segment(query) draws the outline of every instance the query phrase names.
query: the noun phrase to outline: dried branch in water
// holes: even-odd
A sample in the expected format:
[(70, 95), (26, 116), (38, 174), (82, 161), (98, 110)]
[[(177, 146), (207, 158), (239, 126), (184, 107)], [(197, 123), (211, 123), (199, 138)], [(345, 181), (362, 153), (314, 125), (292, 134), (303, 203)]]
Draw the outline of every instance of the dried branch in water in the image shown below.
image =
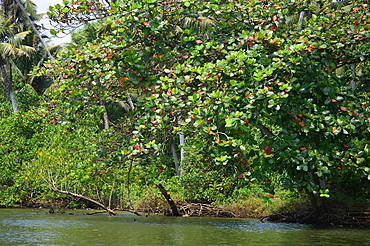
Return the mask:
[(60, 190), (53, 186), (51, 186), (51, 190), (54, 192), (62, 194), (69, 195), (79, 198), (80, 198), (93, 203), (97, 205), (103, 209), (111, 215), (115, 216), (118, 215), (117, 213), (108, 207), (107, 207), (101, 203), (92, 199), (88, 197), (86, 197), (82, 195), (74, 193), (68, 191), (64, 191)]

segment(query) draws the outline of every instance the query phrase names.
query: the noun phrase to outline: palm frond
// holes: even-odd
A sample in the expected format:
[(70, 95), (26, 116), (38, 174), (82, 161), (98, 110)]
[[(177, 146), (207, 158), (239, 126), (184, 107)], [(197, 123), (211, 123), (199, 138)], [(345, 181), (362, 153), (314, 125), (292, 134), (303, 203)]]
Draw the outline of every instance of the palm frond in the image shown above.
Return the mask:
[(0, 53), (1, 57), (10, 57), (20, 55), (17, 50), (16, 47), (9, 43), (1, 42), (0, 45)]
[(29, 0), (25, 0), (23, 3), (23, 6), (26, 11), (29, 15), (33, 17), (34, 16), (37, 14), (37, 7), (35, 3), (33, 1)]
[(184, 17), (181, 23), (181, 28), (186, 29), (190, 29), (194, 32), (198, 34), (202, 34), (207, 33), (211, 30), (212, 27), (216, 25), (215, 21), (208, 17), (200, 16), (196, 18), (187, 16), (188, 17)]
[(21, 56), (27, 56), (35, 50), (33, 47), (27, 46), (22, 45), (24, 46), (17, 47), (9, 43), (2, 42), (1, 44), (0, 42), (0, 56), (5, 57), (15, 58)]
[(34, 47), (26, 45), (21, 45), (17, 48), (25, 52), (26, 54), (26, 56), (28, 56), (35, 52), (36, 50)]
[[(57, 45), (53, 46), (48, 46), (47, 48), (51, 54), (54, 54), (66, 52), (68, 51), (68, 48), (66, 46), (60, 45)], [(44, 54), (40, 56), (40, 57), (36, 65), (36, 66), (41, 67), (45, 60), (46, 60), (48, 56), (45, 51)]]
[(3, 15), (0, 14), (0, 40), (3, 40), (8, 37), (13, 35), (14, 31), (14, 27), (13, 29), (14, 23), (12, 23), (10, 19), (8, 19)]
[(8, 43), (15, 45), (13, 46), (18, 46), (22, 44), (22, 42), (26, 37), (27, 35), (31, 33), (31, 31), (25, 31), (17, 33), (16, 34), (8, 38)]
[(69, 51), (67, 50), (69, 49), (65, 46), (61, 45), (55, 45), (53, 46), (49, 46), (47, 47), (50, 52), (51, 53), (55, 54), (56, 53), (61, 53)]
[(10, 60), (10, 63), (12, 66), (13, 71), (19, 75), (22, 79), (26, 79), (25, 78), (22, 72), (15, 63), (12, 59), (8, 59), (9, 62)]

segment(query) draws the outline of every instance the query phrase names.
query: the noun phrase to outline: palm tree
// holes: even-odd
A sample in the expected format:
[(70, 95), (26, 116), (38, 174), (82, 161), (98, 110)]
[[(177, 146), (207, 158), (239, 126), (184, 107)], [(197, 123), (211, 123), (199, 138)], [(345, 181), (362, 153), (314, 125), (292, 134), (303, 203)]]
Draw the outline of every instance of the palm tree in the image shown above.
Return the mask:
[[(36, 6), (32, 1), (28, 0), (23, 1), (17, 0), (2, 0), (0, 3), (0, 65), (1, 75), (3, 79), (5, 97), (11, 100), (13, 111), (15, 112), (19, 111), (17, 102), (13, 88), (13, 74), (16, 73), (20, 75), (20, 77), (26, 80), (27, 75), (35, 64), (35, 60), (30, 58), (32, 53), (37, 55), (36, 60), (43, 60), (46, 55), (40, 55), (40, 51), (45, 50), (41, 52), (46, 54), (51, 57), (37, 30), (41, 30), (39, 26), (35, 26), (34, 22), (41, 19), (42, 15), (36, 14)], [(40, 42), (44, 46), (40, 47)]]
[(31, 31), (26, 31), (22, 32), (13, 34), (12, 32), (7, 32), (0, 40), (0, 57), (0, 69), (3, 80), (5, 97), (11, 100), (12, 106), (14, 112), (19, 112), (18, 106), (13, 89), (13, 79), (12, 72), (17, 58), (24, 56), (28, 57), (35, 49), (31, 46), (23, 45), (22, 42)]

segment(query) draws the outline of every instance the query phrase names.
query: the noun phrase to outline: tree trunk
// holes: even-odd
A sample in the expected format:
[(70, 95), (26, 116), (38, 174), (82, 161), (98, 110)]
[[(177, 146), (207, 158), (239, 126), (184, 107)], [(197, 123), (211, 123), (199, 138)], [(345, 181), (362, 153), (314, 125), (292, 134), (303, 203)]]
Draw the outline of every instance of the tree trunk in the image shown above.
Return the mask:
[(172, 199), (170, 195), (163, 185), (164, 184), (161, 183), (157, 184), (157, 186), (160, 190), (163, 195), (166, 199), (171, 208), (173, 216), (181, 216), (175, 203)]
[(9, 77), (5, 67), (5, 63), (3, 59), (1, 57), (0, 59), (0, 68), (4, 83), (4, 91), (5, 97), (11, 101), (13, 112), (17, 112), (19, 111), (18, 106), (15, 95), (13, 90), (12, 83), (12, 78), (11, 69), (9, 72)]
[(132, 100), (131, 96), (127, 96), (127, 100), (131, 110), (132, 112), (135, 108), (135, 107)]
[[(179, 140), (180, 156), (180, 165), (178, 169), (178, 175), (180, 176), (182, 172), (181, 170), (181, 166), (184, 162), (185, 158), (185, 152), (184, 148), (185, 142), (185, 135), (183, 131), (181, 131), (179, 135)], [(179, 116), (178, 120), (178, 124), (181, 125), (182, 121), (181, 116)]]
[(104, 109), (103, 116), (102, 115), (103, 121), (103, 129), (108, 129), (109, 127), (109, 119), (107, 110), (106, 106), (106, 102), (105, 101), (101, 99), (100, 104)]
[[(299, 15), (298, 25), (301, 26), (303, 23), (305, 15), (305, 11), (301, 11)], [(307, 3), (305, 3), (304, 6), (307, 6)]]
[(179, 176), (180, 175), (179, 162), (177, 153), (176, 148), (176, 146), (174, 142), (171, 143), (171, 148), (174, 161), (174, 162), (176, 173)]

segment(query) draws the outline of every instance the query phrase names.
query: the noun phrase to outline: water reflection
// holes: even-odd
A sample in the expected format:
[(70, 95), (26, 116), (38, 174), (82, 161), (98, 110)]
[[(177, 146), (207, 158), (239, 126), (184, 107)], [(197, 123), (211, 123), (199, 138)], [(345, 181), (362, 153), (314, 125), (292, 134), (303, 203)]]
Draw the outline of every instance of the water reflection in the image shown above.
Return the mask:
[(338, 228), (330, 227), (322, 228), (296, 224), (262, 223), (257, 220), (216, 218), (179, 218), (155, 216), (144, 217), (138, 217), (132, 214), (122, 213), (117, 217), (112, 217), (105, 214), (100, 214), (88, 216), (82, 215), (73, 215), (47, 214), (43, 211), (35, 211), (28, 209), (0, 209), (0, 244), (5, 246), (12, 245), (311, 245), (370, 245), (370, 229)]

